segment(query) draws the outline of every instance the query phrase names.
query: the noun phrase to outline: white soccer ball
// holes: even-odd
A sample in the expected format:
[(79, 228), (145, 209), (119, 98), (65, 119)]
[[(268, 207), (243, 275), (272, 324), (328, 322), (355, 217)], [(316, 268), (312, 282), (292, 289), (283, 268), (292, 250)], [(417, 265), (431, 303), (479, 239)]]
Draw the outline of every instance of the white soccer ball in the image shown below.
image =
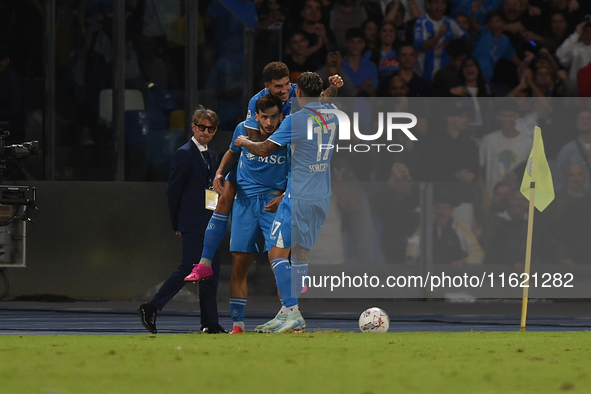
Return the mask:
[(361, 315), (359, 319), (359, 327), (362, 332), (373, 333), (383, 333), (388, 331), (390, 322), (389, 316), (381, 309), (377, 307), (373, 307), (365, 310)]

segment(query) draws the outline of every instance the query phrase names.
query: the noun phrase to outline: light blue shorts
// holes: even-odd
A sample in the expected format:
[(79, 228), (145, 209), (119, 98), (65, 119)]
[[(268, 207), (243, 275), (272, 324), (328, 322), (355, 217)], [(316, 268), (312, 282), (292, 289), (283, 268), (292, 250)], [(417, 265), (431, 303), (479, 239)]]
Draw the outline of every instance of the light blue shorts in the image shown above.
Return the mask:
[(241, 198), (236, 198), (233, 203), (231, 228), (230, 249), (231, 252), (240, 252), (249, 253), (258, 252), (257, 239), (261, 231), (265, 238), (265, 244), (264, 251), (266, 252), (271, 249), (272, 244), (270, 238), (270, 229), (276, 214), (264, 211), (264, 207), (274, 198), (278, 196), (275, 194), (266, 194), (251, 197)]
[(322, 225), (326, 219), (330, 201), (330, 197), (316, 201), (293, 199), (287, 194), (280, 204), (271, 228), (270, 238), (274, 246), (281, 248), (289, 248), (293, 244), (297, 244), (307, 249), (312, 249), (318, 237)]

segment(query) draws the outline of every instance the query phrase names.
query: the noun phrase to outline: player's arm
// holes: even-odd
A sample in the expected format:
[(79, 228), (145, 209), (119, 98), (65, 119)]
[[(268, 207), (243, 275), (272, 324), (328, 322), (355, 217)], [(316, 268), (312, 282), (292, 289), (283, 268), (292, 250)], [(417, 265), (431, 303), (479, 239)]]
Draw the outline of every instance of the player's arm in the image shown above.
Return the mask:
[(244, 136), (239, 136), (235, 142), (235, 146), (243, 147), (248, 151), (253, 154), (262, 157), (266, 157), (270, 155), (277, 150), (280, 146), (274, 142), (268, 139), (264, 141), (259, 142), (255, 142), (248, 139)]
[(331, 98), (337, 97), (339, 88), (344, 85), (343, 78), (336, 74), (328, 77), (329, 87), (321, 93), (321, 98), (322, 96), (321, 103), (329, 102)]
[(230, 149), (229, 149), (224, 155), (219, 166), (214, 178), (213, 185), (214, 190), (219, 194), (222, 194), (223, 189), (225, 185), (225, 177), (227, 174), (234, 166), (237, 162), (241, 154)]

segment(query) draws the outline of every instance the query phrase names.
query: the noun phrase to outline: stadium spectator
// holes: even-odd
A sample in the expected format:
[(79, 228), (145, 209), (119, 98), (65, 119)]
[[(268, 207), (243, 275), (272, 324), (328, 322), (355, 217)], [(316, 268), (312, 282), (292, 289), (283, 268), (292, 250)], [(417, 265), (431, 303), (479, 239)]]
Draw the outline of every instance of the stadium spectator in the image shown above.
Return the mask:
[(387, 95), (393, 97), (407, 97), (409, 89), (406, 83), (402, 77), (398, 76), (393, 76), (389, 81), (388, 86), (388, 90)]
[(350, 29), (361, 26), (361, 24), (366, 20), (375, 18), (369, 18), (365, 8), (363, 6), (358, 0), (336, 0), (330, 13), (330, 28), (335, 32), (337, 46), (341, 47), (345, 46), (347, 41), (346, 32)]
[(378, 33), (379, 25), (374, 21), (369, 19), (364, 21), (360, 27), (363, 32), (366, 45), (364, 55), (368, 52), (373, 51), (376, 47), (377, 42), (378, 38)]
[[(141, 305), (138, 309), (141, 321), (145, 328), (152, 333), (157, 333), (156, 322), (158, 312), (185, 286), (184, 279), (199, 261), (204, 239), (204, 233), (213, 212), (206, 208), (206, 190), (212, 186), (218, 164), (215, 153), (208, 145), (217, 130), (219, 122), (217, 114), (200, 106), (194, 113), (192, 122), (193, 138), (178, 149), (173, 158), (167, 191), (170, 217), (175, 234), (182, 237), (183, 257), (181, 264), (175, 272), (171, 274), (151, 300)], [(227, 333), (219, 324), (216, 294), (220, 269), (220, 256), (216, 254), (212, 263), (213, 278), (199, 282), (199, 296), (201, 311), (201, 331), (208, 333)]]
[(566, 186), (566, 182), (569, 166), (573, 163), (579, 163), (585, 168), (585, 178), (584, 187), (586, 191), (590, 191), (590, 181), (589, 174), (591, 174), (591, 111), (587, 110), (582, 110), (577, 117), (576, 128), (579, 134), (578, 138), (571, 141), (562, 148), (558, 154), (556, 162), (557, 169), (553, 173), (554, 186), (556, 190), (561, 190)]
[(258, 7), (257, 12), (259, 22), (258, 29), (267, 29), (271, 28), (278, 27), (284, 22), (285, 18), (281, 5), (282, 4), (277, 3), (277, 0), (266, 0)]
[(431, 82), (420, 76), (414, 71), (417, 63), (417, 55), (416, 50), (412, 44), (404, 44), (399, 51), (399, 69), (396, 75), (402, 78), (408, 87), (407, 97), (430, 97), (433, 90), (433, 85)]
[(586, 173), (583, 165), (579, 163), (572, 163), (568, 168), (566, 179), (567, 183), (566, 188), (561, 192), (557, 194), (555, 201), (548, 207), (557, 239), (559, 258), (560, 263), (569, 268), (573, 268), (588, 263), (591, 255), (591, 243), (588, 239), (591, 232), (591, 195), (584, 188)]
[(427, 149), (429, 160), (428, 179), (437, 182), (453, 182), (472, 183), (477, 179), (479, 167), (479, 154), (477, 144), (465, 133), (468, 121), (468, 109), (458, 99), (450, 99), (448, 105), (443, 109), (444, 127), (432, 133), (432, 137)]
[(503, 0), (503, 4), (501, 8), (501, 14), (505, 22), (504, 31), (503, 33), (508, 37), (519, 58), (523, 59), (525, 51), (532, 51), (532, 45), (527, 37), (529, 32), (539, 35), (543, 35), (545, 26), (542, 21), (539, 11), (533, 12), (529, 12), (530, 8), (527, 0)]
[[(491, 237), (488, 247), (485, 251), (487, 263), (510, 266), (513, 272), (524, 273), (524, 267), (527, 233), (528, 201), (519, 190), (513, 190), (508, 199), (508, 206), (505, 211), (497, 213), (493, 220)], [(534, 223), (534, 234), (532, 246), (532, 264), (555, 263), (554, 254), (556, 244), (548, 228), (548, 224), (540, 217)]]
[(569, 26), (574, 27), (582, 21), (584, 16), (585, 15), (591, 12), (591, 5), (588, 1), (582, 0), (549, 0), (544, 3), (541, 8), (541, 19), (544, 26), (548, 26), (553, 15), (557, 13), (563, 14)]
[[(323, 6), (321, 0), (304, 0), (303, 7), (300, 11), (302, 21), (300, 25), (296, 25), (292, 30), (284, 33), (287, 39), (291, 39), (296, 32), (303, 33), (309, 42), (309, 46), (305, 53), (308, 58), (316, 64), (320, 65), (324, 63), (328, 50), (336, 44), (336, 38), (334, 32), (322, 23), (323, 13)], [(290, 48), (285, 52), (289, 54)], [(310, 71), (316, 71), (311, 69)]]
[(469, 55), (471, 53), (470, 42), (464, 39), (455, 39), (449, 42), (446, 49), (450, 60), (448, 64), (436, 72), (433, 79), (434, 96), (439, 97), (444, 97), (449, 96), (450, 89), (460, 85), (461, 81), (461, 75), (462, 71), (461, 66), (463, 62)]
[(373, 62), (362, 58), (362, 55), (365, 44), (362, 31), (358, 28), (352, 28), (347, 31), (346, 40), (346, 45), (347, 53), (342, 62), (343, 71), (347, 74), (353, 83), (357, 96), (375, 96), (378, 83), (378, 75), (377, 68)]
[[(469, 22), (468, 14), (475, 18), (474, 22), (480, 25), (484, 24), (486, 16), (489, 12), (500, 8), (502, 4), (502, 0), (451, 0), (451, 14), (456, 20), (458, 15), (462, 14), (466, 16), (467, 22)], [(463, 29), (467, 31), (469, 30)]]
[(482, 225), (482, 231), (480, 237), (481, 244), (485, 250), (489, 250), (490, 239), (492, 235), (494, 219), (497, 214), (505, 211), (508, 207), (510, 196), (514, 190), (512, 184), (506, 181), (500, 181), (494, 186), (491, 198), (490, 203), (486, 209)]
[[(463, 267), (467, 265), (481, 264), (484, 258), (484, 253), (477, 239), (471, 230), (463, 223), (454, 219), (452, 215), (454, 210), (451, 196), (441, 192), (435, 194), (434, 198), (433, 213), (434, 218), (433, 235), (433, 263), (438, 264), (446, 264), (455, 267)], [(419, 229), (408, 241), (408, 245), (406, 255), (406, 264), (413, 265), (417, 263), (420, 259), (420, 244), (421, 230)]]
[(482, 27), (479, 39), (473, 52), (473, 56), (477, 59), (487, 83), (490, 83), (498, 61), (502, 58), (509, 60), (516, 66), (519, 66), (520, 60), (517, 56), (515, 51), (508, 37), (503, 34), (505, 27), (505, 23), (499, 11), (491, 11), (486, 15), (485, 27)]
[(445, 67), (449, 61), (446, 49), (447, 44), (453, 39), (462, 38), (467, 37), (467, 33), (460, 27), (456, 21), (445, 15), (447, 5), (445, 0), (427, 0), (427, 14), (418, 18), (415, 24), (414, 31), (414, 45), (419, 51), (418, 62), (420, 73), (424, 78), (433, 81), (434, 74), (441, 68)]
[(397, 51), (398, 47), (398, 43), (396, 39), (396, 28), (392, 22), (383, 22), (380, 26), (376, 46), (374, 50), (365, 53), (364, 58), (373, 62), (377, 66), (378, 72), (378, 85), (385, 83), (399, 70), (399, 63)]
[[(410, 14), (400, 0), (395, 0), (388, 3), (384, 10), (384, 18), (383, 22), (392, 22), (396, 29), (397, 40), (402, 44), (413, 44), (413, 35), (414, 23), (419, 16), (423, 15), (422, 11), (418, 10), (418, 7), (414, 6), (415, 10), (419, 12), (414, 16), (411, 15), (410, 20), (405, 17)], [(413, 4), (414, 4), (414, 0), (408, 0)]]
[(499, 102), (497, 108), (497, 120), (502, 128), (484, 136), (480, 148), (480, 160), (481, 172), (488, 194), (492, 193), (495, 184), (503, 179), (516, 184), (521, 174), (517, 174), (513, 171), (523, 162), (528, 158), (532, 145), (532, 136), (521, 134), (516, 128), (516, 122), (519, 116), (519, 113), (513, 100), (506, 99)]
[(468, 115), (470, 108), (466, 106), (459, 99), (449, 99), (444, 107), (439, 109), (443, 114), (442, 127), (432, 131), (427, 143), (425, 157), (429, 159), (426, 164), (426, 178), (432, 182), (436, 182), (439, 188), (445, 189), (450, 196), (454, 210), (454, 218), (461, 221), (471, 229), (476, 216), (480, 222), (483, 216), (480, 210), (482, 197), (477, 185), (479, 166), (479, 156), (478, 147), (467, 131), (468, 125)]
[(333, 51), (328, 53), (327, 58), (325, 63), (317, 72), (324, 82), (325, 89), (329, 86), (328, 77), (334, 75), (341, 75), (344, 85), (338, 89), (338, 96), (343, 97), (356, 97), (356, 91), (353, 83), (348, 75), (342, 70), (342, 54), (338, 51)]
[(489, 86), (486, 81), (480, 67), (478, 60), (475, 58), (470, 56), (464, 60), (461, 66), (460, 82), (458, 86), (450, 88), (448, 95), (460, 97), (488, 97), (493, 96)]
[(538, 43), (542, 48), (540, 49), (546, 49), (551, 53), (555, 53), (556, 50), (564, 41), (568, 37), (570, 28), (565, 16), (563, 12), (557, 11), (551, 14), (549, 22), (543, 35), (538, 35), (532, 32), (526, 33), (526, 38), (528, 38), (535, 43)]
[(381, 250), (386, 264), (402, 264), (405, 259), (407, 241), (417, 229), (419, 222), (419, 215), (416, 209), (418, 201), (418, 192), (408, 169), (404, 163), (398, 162), (390, 166), (390, 171), (384, 185), (375, 195), (372, 201), (372, 206), (375, 214), (379, 216), (382, 229), (381, 234)]
[(289, 52), (287, 50), (283, 60), (290, 70), (290, 82), (295, 83), (302, 72), (309, 71), (315, 71), (322, 65), (316, 61), (316, 57), (307, 55), (312, 50), (314, 54), (322, 45), (322, 43), (319, 39), (315, 48), (310, 48), (309, 41), (303, 32), (295, 32), (289, 39)]
[(570, 80), (571, 94), (578, 96), (577, 90), (578, 86), (577, 81), (577, 72), (583, 67), (587, 65), (591, 62), (591, 22), (582, 22), (577, 27), (574, 33), (566, 39), (560, 47), (556, 51), (556, 56), (564, 67), (568, 69)]

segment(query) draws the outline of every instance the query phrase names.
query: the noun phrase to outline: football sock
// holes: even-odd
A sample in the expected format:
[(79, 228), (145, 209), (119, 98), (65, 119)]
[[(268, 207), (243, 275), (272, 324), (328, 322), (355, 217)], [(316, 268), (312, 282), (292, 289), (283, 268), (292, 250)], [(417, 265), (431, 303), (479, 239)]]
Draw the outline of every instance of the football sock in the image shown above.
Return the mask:
[(304, 277), (308, 275), (308, 267), (309, 261), (303, 261), (295, 260), (292, 256), (291, 260), (292, 274), (292, 285), (293, 297), (299, 298), (303, 288), (303, 284), (302, 281)]
[(291, 272), (292, 270), (288, 260), (284, 258), (280, 258), (272, 260), (271, 264), (273, 268), (276, 280), (276, 284), (282, 297), (281, 298), (282, 305), (288, 308), (293, 306), (298, 303), (298, 299), (292, 297), (292, 290), (291, 292), (292, 285)]
[(216, 212), (214, 212), (210, 220), (204, 236), (204, 244), (200, 263), (204, 264), (207, 266), (211, 266), (211, 261), (214, 255), (226, 233), (228, 225), (228, 221), (229, 215)]
[(239, 321), (241, 322), (233, 322), (233, 327), (237, 327), (236, 326), (240, 327), (243, 331), (245, 330), (245, 326), (243, 321)]
[[(243, 322), (245, 313), (245, 307), (247, 299), (238, 297), (230, 297), (230, 305), (232, 318), (233, 322)], [(243, 323), (241, 328), (245, 329), (244, 328)]]

